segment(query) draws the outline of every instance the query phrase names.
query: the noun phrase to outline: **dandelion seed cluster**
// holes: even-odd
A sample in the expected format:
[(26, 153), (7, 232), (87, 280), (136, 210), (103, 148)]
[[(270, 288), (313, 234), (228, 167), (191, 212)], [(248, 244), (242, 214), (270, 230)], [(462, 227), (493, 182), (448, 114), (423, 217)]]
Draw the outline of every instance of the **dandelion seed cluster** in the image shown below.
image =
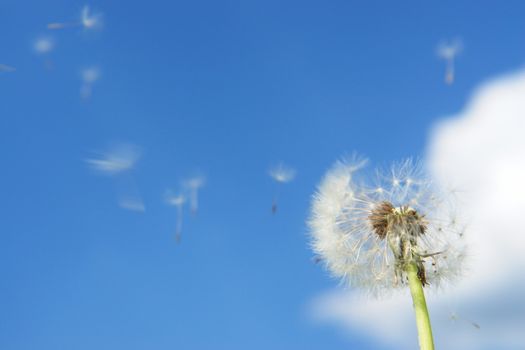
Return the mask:
[(411, 262), (417, 265), (419, 278), (424, 285), (438, 286), (444, 282), (451, 282), (460, 275), (465, 255), (465, 247), (463, 243), (464, 226), (458, 219), (453, 192), (439, 190), (423, 170), (421, 164), (410, 160), (394, 164), (389, 171), (379, 171), (368, 181), (358, 181), (367, 161), (355, 157), (349, 160), (339, 161), (326, 174), (313, 199), (309, 223), (312, 239), (312, 247), (334, 277), (341, 278), (344, 285), (366, 289), (376, 295), (406, 284), (405, 266)]

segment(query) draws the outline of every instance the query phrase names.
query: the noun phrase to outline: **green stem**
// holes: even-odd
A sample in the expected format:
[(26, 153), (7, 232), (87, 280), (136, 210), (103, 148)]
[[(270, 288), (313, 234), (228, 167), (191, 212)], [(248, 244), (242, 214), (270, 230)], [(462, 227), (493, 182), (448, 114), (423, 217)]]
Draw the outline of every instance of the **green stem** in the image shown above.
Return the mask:
[(409, 285), (413, 301), (413, 304), (416, 316), (416, 321), (418, 332), (420, 350), (433, 350), (434, 346), (432, 332), (429, 315), (424, 294), (422, 285), (420, 280), (418, 277), (418, 269), (416, 263), (412, 262), (406, 265), (406, 272), (408, 276)]

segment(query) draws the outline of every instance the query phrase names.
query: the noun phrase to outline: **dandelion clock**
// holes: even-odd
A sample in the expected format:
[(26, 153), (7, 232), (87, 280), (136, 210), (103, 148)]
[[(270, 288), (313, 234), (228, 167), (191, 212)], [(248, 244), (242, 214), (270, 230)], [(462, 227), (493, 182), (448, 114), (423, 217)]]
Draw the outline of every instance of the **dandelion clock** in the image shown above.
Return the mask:
[(333, 276), (340, 279), (346, 287), (364, 289), (376, 297), (400, 288), (409, 288), (413, 299), (421, 349), (433, 349), (432, 333), (423, 288), (435, 288), (454, 281), (461, 273), (465, 252), (463, 243), (464, 227), (458, 219), (454, 193), (439, 188), (424, 171), (422, 164), (409, 160), (394, 164), (388, 171), (377, 170), (372, 177), (364, 176), (366, 160), (355, 157), (348, 160), (339, 161), (326, 173), (313, 197), (309, 222), (312, 248)]

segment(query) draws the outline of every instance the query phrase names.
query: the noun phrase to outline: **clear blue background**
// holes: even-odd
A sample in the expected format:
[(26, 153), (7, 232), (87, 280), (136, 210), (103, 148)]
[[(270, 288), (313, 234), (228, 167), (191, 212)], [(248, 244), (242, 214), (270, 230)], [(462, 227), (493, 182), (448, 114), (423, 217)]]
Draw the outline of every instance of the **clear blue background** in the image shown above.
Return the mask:
[[(327, 167), (341, 155), (356, 150), (381, 163), (423, 153), (429, 130), (436, 119), (460, 110), (473, 88), (490, 76), (521, 67), (525, 51), (525, 4), (521, 1), (259, 1), (97, 1), (89, 4), (106, 15), (103, 31), (86, 33), (77, 28), (48, 32), (46, 23), (77, 19), (84, 1), (3, 0), (0, 4), (0, 63), (17, 67), (16, 73), (0, 73), (0, 348), (8, 350), (35, 349), (373, 349), (383, 346), (358, 333), (343, 336), (332, 327), (314, 325), (307, 316), (308, 301), (337, 283), (311, 261), (305, 222), (312, 192)], [(137, 143), (145, 152), (134, 174), (147, 208), (143, 214), (123, 210), (116, 204), (115, 181), (92, 174), (83, 160), (115, 140)], [(201, 193), (200, 213), (194, 219), (186, 211), (182, 244), (174, 243), (175, 209), (162, 203), (164, 189), (177, 186), (180, 180), (196, 172), (206, 173), (209, 181)], [(435, 56), (435, 46), (443, 39), (461, 37), (466, 48), (457, 61), (457, 82), (450, 87), (443, 83), (444, 63)], [(268, 166), (282, 160), (298, 169), (298, 179), (282, 188), (278, 213), (272, 217), (270, 209), (275, 186), (267, 175)], [(79, 69), (98, 64), (103, 72), (89, 102), (79, 99)], [(31, 42), (44, 33), (54, 36), (57, 46), (47, 59), (33, 54)], [(45, 69), (49, 59), (54, 69)]]

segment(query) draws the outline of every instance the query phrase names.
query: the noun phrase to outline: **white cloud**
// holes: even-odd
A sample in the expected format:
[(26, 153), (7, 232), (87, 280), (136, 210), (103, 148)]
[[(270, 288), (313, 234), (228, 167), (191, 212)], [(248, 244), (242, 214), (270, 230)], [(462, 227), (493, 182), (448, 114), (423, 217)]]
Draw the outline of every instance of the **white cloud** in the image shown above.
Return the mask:
[[(525, 226), (522, 221), (525, 216), (525, 70), (489, 82), (477, 90), (465, 108), (460, 114), (445, 120), (435, 126), (428, 146), (427, 161), (434, 175), (440, 183), (452, 183), (465, 195), (464, 210), (471, 223), (466, 238), (470, 247), (469, 268), (461, 284), (435, 293), (427, 293), (437, 348), (488, 349), (525, 349), (525, 303), (523, 297), (525, 290)], [(313, 303), (313, 312), (317, 318), (338, 323), (353, 332), (360, 331), (393, 348), (417, 347), (414, 319), (409, 295), (396, 295), (386, 300), (365, 299), (357, 294), (332, 291), (320, 296)], [(450, 317), (455, 311), (461, 319), (454, 321)], [(473, 326), (472, 322), (479, 324), (480, 330)]]

